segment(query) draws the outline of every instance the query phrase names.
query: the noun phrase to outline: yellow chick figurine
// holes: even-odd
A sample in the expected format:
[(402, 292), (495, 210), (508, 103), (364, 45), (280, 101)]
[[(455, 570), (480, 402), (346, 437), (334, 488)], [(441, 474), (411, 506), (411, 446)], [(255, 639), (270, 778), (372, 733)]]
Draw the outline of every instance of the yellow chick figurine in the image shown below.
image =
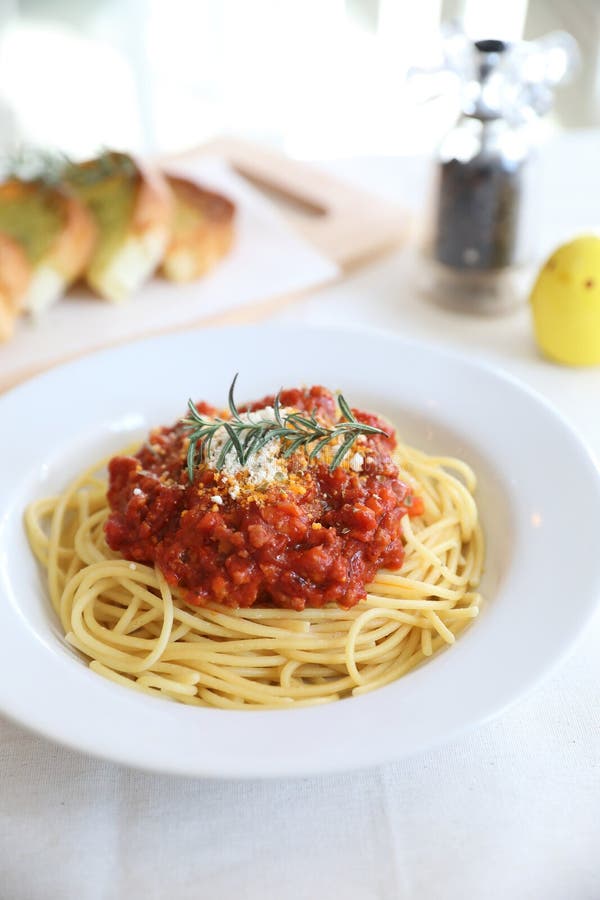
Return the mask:
[(541, 270), (532, 291), (530, 299), (533, 313), (535, 335), (542, 351), (553, 360), (570, 365), (589, 365), (600, 364), (600, 236), (584, 235), (558, 248), (550, 257)]

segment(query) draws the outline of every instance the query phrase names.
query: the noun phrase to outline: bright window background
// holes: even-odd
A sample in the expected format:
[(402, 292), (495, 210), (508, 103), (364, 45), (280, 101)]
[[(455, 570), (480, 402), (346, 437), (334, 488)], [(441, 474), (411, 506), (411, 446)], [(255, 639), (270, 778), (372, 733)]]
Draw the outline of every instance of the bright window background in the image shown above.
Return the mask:
[(409, 67), (427, 65), (435, 51), (440, 22), (451, 17), (461, 19), (471, 36), (512, 39), (564, 28), (575, 34), (583, 51), (584, 67), (577, 84), (559, 96), (555, 121), (577, 126), (600, 125), (600, 2), (592, 0), (345, 0), (6, 0), (0, 3), (0, 142), (28, 142), (59, 147), (74, 154), (86, 154), (105, 144), (151, 153), (185, 149), (223, 132), (269, 142), (295, 156), (310, 158), (428, 152), (454, 119), (454, 104), (445, 96), (427, 101), (405, 82)]

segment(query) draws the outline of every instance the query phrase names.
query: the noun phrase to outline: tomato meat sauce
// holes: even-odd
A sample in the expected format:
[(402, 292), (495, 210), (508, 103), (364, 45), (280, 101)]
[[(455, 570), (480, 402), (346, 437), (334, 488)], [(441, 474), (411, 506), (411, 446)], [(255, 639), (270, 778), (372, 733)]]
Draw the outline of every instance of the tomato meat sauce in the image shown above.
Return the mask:
[[(115, 456), (109, 463), (108, 499), (111, 511), (105, 527), (107, 544), (129, 560), (157, 565), (170, 585), (180, 588), (187, 602), (200, 606), (214, 602), (229, 607), (273, 606), (298, 610), (334, 603), (348, 609), (365, 597), (365, 587), (381, 567), (400, 569), (404, 555), (401, 521), (404, 516), (422, 514), (424, 504), (399, 477), (392, 455), (397, 441), (391, 427), (375, 415), (354, 409), (357, 420), (388, 432), (359, 436), (339, 467), (331, 469), (325, 450), (311, 461), (303, 450), (287, 458), (284, 478), (256, 486), (244, 482), (243, 472), (231, 477), (201, 461), (190, 480), (186, 459), (190, 433), (184, 422), (154, 430), (140, 450), (133, 456)], [(281, 391), (280, 406), (315, 415), (319, 421), (330, 426), (339, 420), (335, 395), (321, 386)], [(274, 406), (274, 396), (268, 396), (239, 410), (250, 412)], [(202, 402), (196, 408), (206, 416), (229, 415)]]

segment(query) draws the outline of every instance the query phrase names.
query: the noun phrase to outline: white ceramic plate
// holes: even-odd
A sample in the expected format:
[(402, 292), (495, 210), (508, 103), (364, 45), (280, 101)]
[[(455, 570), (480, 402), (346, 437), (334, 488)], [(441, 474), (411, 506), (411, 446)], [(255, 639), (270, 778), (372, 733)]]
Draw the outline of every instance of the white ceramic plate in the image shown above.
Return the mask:
[[(202, 331), (161, 337), (98, 354), (54, 370), (1, 397), (2, 463), (0, 474), (0, 710), (43, 735), (77, 749), (137, 767), (181, 774), (242, 777), (296, 775), (355, 768), (416, 753), (500, 712), (546, 673), (569, 649), (591, 615), (600, 593), (600, 561), (596, 548), (600, 525), (600, 483), (593, 459), (573, 431), (544, 401), (521, 385), (487, 367), (427, 346), (372, 333), (264, 327)], [(379, 410), (395, 422), (404, 438), (431, 452), (461, 455), (480, 476), (478, 497), (487, 544), (483, 613), (455, 645), (397, 682), (369, 694), (320, 707), (291, 710), (241, 712), (187, 707), (127, 690), (96, 675), (65, 645), (23, 531), (23, 509), (29, 500), (52, 492), (90, 462), (182, 413), (189, 395), (223, 403), (233, 372), (239, 371), (239, 397), (255, 398), (288, 384), (319, 383), (342, 389), (354, 405)]]

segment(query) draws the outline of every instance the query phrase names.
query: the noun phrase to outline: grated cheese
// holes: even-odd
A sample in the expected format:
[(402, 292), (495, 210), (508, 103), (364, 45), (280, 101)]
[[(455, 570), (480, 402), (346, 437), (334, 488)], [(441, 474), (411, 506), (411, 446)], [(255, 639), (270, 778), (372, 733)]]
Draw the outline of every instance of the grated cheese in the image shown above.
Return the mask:
[(351, 470), (356, 472), (360, 472), (363, 468), (364, 458), (360, 453), (355, 453), (351, 458), (349, 464)]
[[(282, 457), (282, 441), (278, 438), (274, 438), (250, 456), (244, 464), (240, 463), (235, 448), (230, 449), (216, 478), (223, 481), (223, 485), (231, 498), (257, 499), (267, 486), (276, 483), (284, 483), (297, 493), (304, 493), (302, 485), (296, 483), (298, 478), (290, 473), (288, 460)], [(222, 451), (230, 436), (222, 425), (214, 434), (206, 462), (209, 467), (215, 470)], [(271, 405), (261, 409), (240, 414), (241, 421), (249, 423), (276, 422), (274, 409)], [(357, 473), (363, 470), (365, 459), (363, 453), (356, 452), (344, 461), (345, 466)], [(321, 461), (328, 461), (342, 444), (343, 436), (335, 437), (320, 453)], [(223, 501), (220, 495), (211, 496), (212, 502), (220, 506)], [(293, 411), (292, 407), (281, 410), (284, 417)], [(358, 443), (367, 443), (362, 435), (357, 438)]]
[[(285, 458), (281, 458), (281, 440), (275, 438), (249, 457), (245, 464), (241, 464), (233, 447), (227, 454), (223, 466), (220, 471), (221, 476), (229, 482), (228, 494), (235, 499), (240, 495), (240, 478), (252, 487), (258, 487), (278, 481), (287, 481), (289, 473)], [(216, 431), (212, 441), (207, 463), (211, 468), (216, 469), (217, 461), (224, 446), (228, 439), (227, 431), (222, 427)], [(273, 407), (266, 407), (260, 410), (239, 414), (242, 421), (251, 423), (276, 421)], [(219, 502), (213, 498), (214, 502)]]

